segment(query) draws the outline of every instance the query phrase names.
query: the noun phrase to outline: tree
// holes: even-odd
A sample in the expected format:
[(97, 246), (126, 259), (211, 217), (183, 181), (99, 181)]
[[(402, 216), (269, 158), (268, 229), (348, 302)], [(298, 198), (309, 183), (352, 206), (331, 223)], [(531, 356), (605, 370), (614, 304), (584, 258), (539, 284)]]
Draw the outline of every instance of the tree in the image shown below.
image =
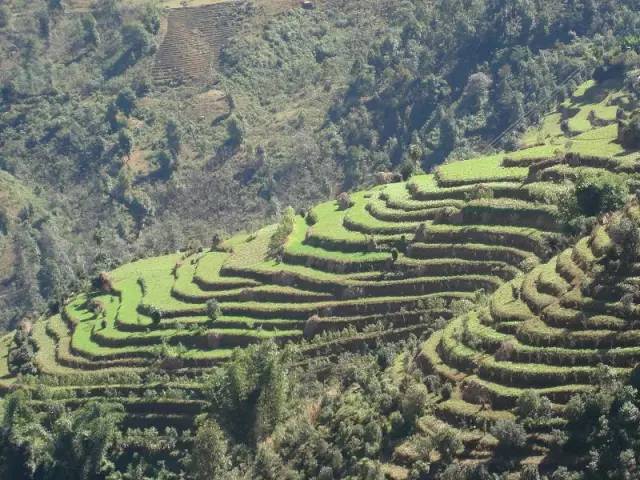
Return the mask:
[(636, 149), (640, 148), (640, 114), (635, 113), (629, 121), (619, 121), (618, 126), (618, 140), (626, 149)]
[(295, 220), (295, 212), (291, 206), (287, 207), (287, 208), (270, 240), (268, 250), (271, 257), (276, 258), (281, 256), (284, 252), (284, 247), (290, 235), (293, 231)]
[(243, 124), (241, 120), (235, 115), (231, 115), (226, 124), (227, 134), (228, 135), (227, 144), (232, 147), (238, 147), (243, 143), (245, 134), (245, 129)]
[(9, 8), (5, 5), (0, 5), (0, 29), (4, 29), (8, 27), (10, 23), (11, 18), (11, 14)]
[(165, 128), (165, 134), (168, 148), (174, 158), (177, 158), (181, 150), (182, 138), (182, 133), (176, 121), (171, 119), (167, 121)]
[(55, 423), (53, 431), (54, 436), (53, 457), (56, 461), (52, 470), (54, 478), (69, 478), (75, 480), (87, 480), (98, 478), (113, 470), (113, 466), (109, 459), (114, 453), (121, 437), (120, 425), (124, 415), (124, 408), (120, 404), (94, 401), (86, 404), (74, 412), (65, 414)]
[(133, 60), (138, 59), (151, 52), (153, 43), (152, 38), (143, 25), (138, 22), (124, 24), (121, 30), (121, 34), (124, 45), (128, 47), (127, 51)]
[(525, 446), (527, 437), (526, 432), (523, 426), (511, 420), (499, 420), (491, 427), (491, 434), (498, 439), (498, 446), (503, 452), (514, 453), (520, 450)]
[(621, 177), (615, 174), (606, 172), (596, 174), (590, 174), (581, 175), (576, 184), (576, 197), (578, 206), (582, 214), (588, 216), (596, 216), (600, 214), (612, 211), (617, 210), (623, 206), (628, 196), (628, 191), (627, 182)]
[(221, 428), (214, 420), (208, 419), (201, 423), (198, 428), (194, 439), (189, 470), (195, 480), (203, 480), (222, 479), (231, 471), (231, 461), (228, 442)]
[(0, 429), (0, 451), (2, 462), (0, 462), (0, 473), (4, 474), (1, 478), (30, 478), (45, 464), (51, 464), (52, 435), (40, 423), (37, 415), (29, 403), (29, 398), (26, 392), (21, 389), (5, 397), (2, 425)]
[(62, 11), (64, 9), (64, 5), (63, 0), (48, 0), (48, 9), (52, 12)]
[(539, 419), (548, 417), (552, 414), (551, 403), (548, 398), (540, 396), (535, 391), (527, 390), (518, 397), (516, 409), (518, 417), (521, 419)]
[(207, 315), (211, 321), (215, 321), (214, 322), (222, 316), (222, 310), (218, 301), (212, 298), (206, 302), (206, 307)]
[(160, 11), (158, 7), (154, 5), (148, 5), (143, 14), (142, 22), (145, 28), (150, 34), (154, 35), (158, 33), (161, 25), (161, 15)]
[(446, 464), (451, 463), (457, 454), (463, 449), (464, 445), (459, 435), (453, 429), (447, 428), (442, 428), (437, 431), (435, 437), (435, 444), (436, 448), (441, 455), (442, 461)]
[(407, 424), (412, 424), (415, 420), (423, 411), (426, 405), (429, 393), (425, 385), (421, 383), (414, 383), (410, 385), (405, 393), (401, 403), (401, 410)]
[(108, 104), (105, 116), (106, 120), (108, 123), (112, 132), (116, 132), (124, 126), (123, 122), (118, 118), (119, 110), (115, 102)]
[(116, 99), (115, 103), (119, 110), (123, 112), (127, 116), (131, 115), (136, 106), (136, 96), (132, 89), (126, 88), (121, 90)]
[(263, 353), (264, 364), (259, 381), (260, 392), (256, 406), (256, 416), (254, 428), (254, 436), (256, 441), (260, 441), (272, 433), (276, 426), (284, 419), (287, 402), (287, 395), (289, 384), (287, 378), (287, 370), (274, 343), (268, 344)]
[(133, 138), (130, 132), (126, 129), (122, 129), (119, 133), (118, 138), (118, 146), (119, 152), (123, 155), (130, 157), (133, 147)]
[(90, 46), (94, 47), (98, 45), (100, 40), (100, 36), (97, 27), (97, 23), (95, 18), (92, 14), (88, 14), (82, 17), (82, 25), (84, 34), (83, 37), (86, 44)]
[(168, 153), (164, 150), (162, 150), (156, 154), (156, 160), (159, 166), (159, 170), (165, 178), (169, 178), (171, 176), (174, 166), (175, 162), (174, 157)]

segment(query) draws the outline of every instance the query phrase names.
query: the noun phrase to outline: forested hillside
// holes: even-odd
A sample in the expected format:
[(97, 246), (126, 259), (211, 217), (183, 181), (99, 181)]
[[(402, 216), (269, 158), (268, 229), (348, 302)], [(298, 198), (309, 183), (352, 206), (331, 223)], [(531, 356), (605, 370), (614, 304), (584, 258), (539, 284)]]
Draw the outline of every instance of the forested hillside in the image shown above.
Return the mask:
[[(233, 17), (237, 23), (226, 40), (209, 79), (199, 83), (167, 84), (154, 77), (157, 50), (167, 35), (165, 6), (142, 2), (82, 2), (10, 0), (0, 6), (0, 80), (2, 87), (0, 125), (0, 167), (12, 202), (2, 204), (0, 238), (0, 324), (9, 328), (25, 317), (56, 307), (62, 297), (87, 285), (93, 275), (128, 260), (197, 245), (208, 245), (213, 234), (249, 230), (282, 213), (288, 204), (307, 206), (372, 180), (375, 172), (391, 169), (409, 172), (415, 159), (425, 171), (448, 158), (457, 159), (517, 145), (518, 131), (533, 123), (590, 74), (620, 37), (633, 33), (638, 22), (637, 4), (629, 0), (556, 2), (448, 1), (321, 1), (308, 10), (286, 2), (239, 3)], [(521, 117), (521, 124), (499, 139), (499, 133)]]

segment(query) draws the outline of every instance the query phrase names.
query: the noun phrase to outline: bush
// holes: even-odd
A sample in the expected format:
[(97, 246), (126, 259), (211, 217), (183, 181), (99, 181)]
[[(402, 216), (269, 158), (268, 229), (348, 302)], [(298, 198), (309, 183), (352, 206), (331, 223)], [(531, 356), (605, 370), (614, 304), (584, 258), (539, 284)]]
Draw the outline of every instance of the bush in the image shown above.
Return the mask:
[(152, 306), (150, 307), (149, 308), (149, 315), (153, 321), (154, 325), (158, 325), (160, 322), (162, 317), (162, 313), (161, 312), (157, 307)]
[(281, 220), (271, 238), (268, 249), (269, 256), (273, 258), (280, 258), (284, 252), (284, 247), (290, 234), (292, 233), (294, 227), (295, 217), (295, 213), (292, 207), (288, 207), (285, 212)]
[(307, 213), (307, 214), (305, 218), (306, 223), (308, 226), (312, 226), (316, 224), (318, 220), (318, 216), (316, 212), (312, 210)]
[(406, 160), (400, 167), (400, 173), (402, 177), (402, 180), (406, 181), (410, 179), (413, 175), (415, 171), (415, 166), (413, 162), (409, 160)]
[(494, 197), (494, 191), (489, 187), (485, 184), (479, 183), (481, 184), (475, 184), (470, 191), (465, 194), (466, 200), (470, 200), (491, 199)]
[(128, 116), (132, 113), (136, 106), (136, 96), (134, 92), (129, 88), (124, 88), (118, 95), (116, 99), (115, 103), (119, 110)]
[(407, 389), (401, 402), (401, 409), (405, 420), (408, 424), (412, 424), (415, 420), (423, 411), (429, 395), (426, 386), (421, 383), (414, 383)]
[(623, 121), (619, 121), (618, 126), (618, 140), (626, 149), (636, 149), (640, 148), (640, 115), (636, 114), (627, 122)]
[(519, 396), (517, 403), (516, 410), (517, 414), (520, 419), (535, 419), (548, 418), (551, 414), (551, 403), (548, 398), (539, 395), (532, 391), (527, 390)]
[(442, 458), (445, 463), (450, 463), (454, 458), (463, 448), (463, 443), (458, 434), (452, 428), (443, 428), (438, 430), (435, 436), (436, 447)]
[(404, 418), (400, 412), (396, 410), (389, 415), (389, 419), (391, 435), (395, 437), (400, 437), (404, 433), (405, 429), (405, 423)]
[(217, 250), (220, 245), (222, 242), (222, 236), (221, 234), (216, 232), (212, 235), (211, 242), (211, 250)]
[(11, 14), (7, 6), (3, 5), (0, 5), (0, 29), (3, 29), (9, 26), (10, 21), (11, 17)]
[(222, 316), (222, 310), (219, 303), (216, 299), (209, 299), (206, 303), (206, 309), (207, 315), (211, 321), (215, 321)]
[(347, 192), (341, 192), (343, 193), (339, 194), (336, 200), (341, 210), (345, 210), (353, 206), (353, 203), (350, 196)]
[(522, 471), (520, 476), (520, 480), (540, 480), (540, 476), (539, 471), (537, 465), (525, 465)]
[(447, 400), (451, 398), (453, 391), (453, 387), (450, 383), (446, 383), (441, 387), (440, 391), (440, 395), (442, 399)]
[(589, 217), (620, 209), (625, 204), (628, 194), (628, 189), (625, 180), (617, 175), (609, 173), (599, 173), (596, 175), (581, 175), (576, 184), (576, 198), (579, 210), (585, 215)]
[(133, 23), (129, 23), (124, 25), (121, 30), (121, 35), (123, 40), (123, 44), (129, 48), (129, 51), (135, 59), (138, 59), (152, 51), (153, 47), (153, 39), (142, 24), (135, 22)]
[(499, 441), (499, 448), (505, 451), (516, 451), (521, 449), (525, 446), (527, 438), (525, 429), (522, 425), (510, 420), (499, 420), (491, 427), (491, 434)]

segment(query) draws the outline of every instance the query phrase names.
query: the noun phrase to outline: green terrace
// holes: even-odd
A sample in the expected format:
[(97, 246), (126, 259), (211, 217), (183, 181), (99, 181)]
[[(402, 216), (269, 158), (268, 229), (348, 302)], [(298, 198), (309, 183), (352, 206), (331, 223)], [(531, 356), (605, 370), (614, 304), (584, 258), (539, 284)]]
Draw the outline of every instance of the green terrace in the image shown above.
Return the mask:
[[(100, 288), (68, 298), (58, 314), (36, 321), (32, 330), (39, 372), (71, 399), (80, 385), (103, 385), (106, 379), (123, 378), (123, 389), (134, 387), (125, 378), (158, 367), (180, 383), (229, 358), (235, 348), (270, 339), (282, 344), (297, 342), (306, 358), (321, 357), (381, 340), (395, 340), (426, 331), (437, 318), (449, 319), (460, 300), (476, 300), (479, 291), (493, 295), (485, 313), (456, 318), (425, 342), (419, 361), (423, 368), (457, 384), (454, 395), (434, 413), (440, 421), (452, 423), (476, 415), (491, 420), (508, 417), (515, 398), (527, 383), (561, 403), (570, 392), (584, 389), (598, 362), (606, 362), (624, 372), (640, 357), (635, 333), (622, 327), (618, 304), (593, 304), (586, 322), (573, 319), (576, 306), (574, 282), (584, 274), (608, 240), (605, 232), (594, 243), (587, 239), (553, 259), (549, 244), (561, 229), (557, 201), (566, 181), (586, 170), (634, 175), (637, 152), (626, 152), (618, 143), (611, 107), (625, 101), (614, 94), (595, 95), (602, 86), (591, 84), (585, 86), (557, 112), (546, 117), (537, 132), (527, 132), (520, 151), (495, 154), (441, 165), (431, 174), (415, 175), (406, 182), (383, 184), (322, 203), (284, 223), (268, 226), (254, 233), (241, 233), (206, 250), (175, 252), (130, 263), (100, 276)], [(0, 339), (0, 390), (24, 381), (10, 373), (8, 361), (12, 338)], [(478, 411), (486, 396), (502, 408)], [(142, 406), (131, 407), (131, 415), (140, 415)], [(468, 391), (483, 392), (480, 403)], [(160, 419), (149, 417), (149, 426)]]

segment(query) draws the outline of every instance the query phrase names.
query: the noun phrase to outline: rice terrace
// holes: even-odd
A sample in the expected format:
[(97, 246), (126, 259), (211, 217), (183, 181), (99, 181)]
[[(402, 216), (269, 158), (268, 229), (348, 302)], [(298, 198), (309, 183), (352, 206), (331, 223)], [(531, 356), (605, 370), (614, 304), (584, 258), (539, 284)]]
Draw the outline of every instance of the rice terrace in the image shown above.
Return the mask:
[[(547, 17), (500, 2), (372, 2), (370, 11), (360, 2), (227, 1), (141, 2), (44, 1), (30, 24), (31, 7), (16, 0), (0, 5), (3, 53), (31, 48), (32, 57), (0, 63), (2, 93), (0, 139), (0, 299), (6, 314), (0, 327), (0, 478), (50, 479), (454, 479), (639, 479), (640, 437), (640, 37), (627, 31), (640, 26), (640, 13), (632, 1), (591, 2), (602, 17), (580, 31), (586, 17), (551, 2), (534, 2)], [(488, 28), (475, 53), (490, 56), (476, 65), (469, 46), (495, 12), (518, 21)], [(421, 72), (419, 65), (453, 62), (454, 55), (469, 56), (441, 77)], [(447, 17), (467, 41), (446, 51), (447, 28), (434, 26)], [(567, 33), (554, 17), (576, 27)], [(32, 48), (21, 44), (21, 35), (32, 37)]]

